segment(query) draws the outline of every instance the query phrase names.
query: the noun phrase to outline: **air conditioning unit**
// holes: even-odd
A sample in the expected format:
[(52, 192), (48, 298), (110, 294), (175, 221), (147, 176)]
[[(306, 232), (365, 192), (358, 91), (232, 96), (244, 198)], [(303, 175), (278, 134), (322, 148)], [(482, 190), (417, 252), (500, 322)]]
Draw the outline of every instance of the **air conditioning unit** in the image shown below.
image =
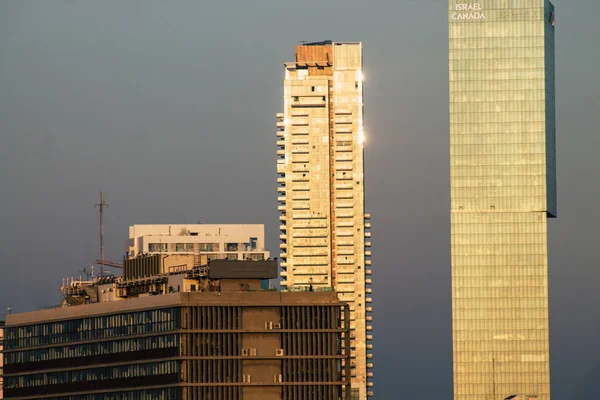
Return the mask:
[(273, 323), (273, 329), (281, 329), (281, 323)]
[(274, 377), (274, 382), (277, 383), (281, 383), (282, 381), (282, 374), (275, 374)]
[(257, 349), (255, 348), (250, 348), (252, 349), (247, 349), (249, 350), (248, 353), (249, 356), (257, 356)]
[(284, 356), (284, 350), (282, 349), (276, 349), (276, 356), (280, 356), (278, 357)]
[(249, 351), (247, 350), (250, 350), (246, 348), (242, 348), (241, 351), (241, 355), (243, 356), (247, 356), (249, 355)]
[(249, 375), (244, 374), (243, 377), (243, 383), (250, 383), (251, 381), (251, 375), (247, 374)]
[(273, 329), (273, 322), (269, 321), (266, 321), (265, 324), (265, 329)]

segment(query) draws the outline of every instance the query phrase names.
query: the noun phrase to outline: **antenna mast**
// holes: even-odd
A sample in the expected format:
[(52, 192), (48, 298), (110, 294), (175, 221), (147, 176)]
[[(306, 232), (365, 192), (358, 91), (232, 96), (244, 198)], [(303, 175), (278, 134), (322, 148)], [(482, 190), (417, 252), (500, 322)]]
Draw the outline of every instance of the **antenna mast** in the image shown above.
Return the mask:
[(100, 253), (101, 266), (100, 277), (103, 277), (104, 273), (104, 225), (103, 221), (104, 207), (108, 207), (110, 205), (105, 201), (103, 199), (103, 194), (101, 190), (100, 195), (100, 203), (95, 205), (95, 207), (98, 207), (100, 212)]

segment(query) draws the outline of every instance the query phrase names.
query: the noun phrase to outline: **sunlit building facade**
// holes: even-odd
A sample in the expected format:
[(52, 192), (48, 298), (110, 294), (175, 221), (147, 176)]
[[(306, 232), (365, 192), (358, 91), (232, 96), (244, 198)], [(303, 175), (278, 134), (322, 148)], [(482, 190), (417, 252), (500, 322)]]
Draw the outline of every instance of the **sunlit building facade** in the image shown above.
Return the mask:
[(547, 0), (449, 0), (449, 69), (450, 91), (452, 306), (453, 325), (454, 400), (504, 399), (511, 396), (550, 400), (548, 309), (548, 256), (547, 219), (556, 217), (554, 48), (554, 6)]
[(333, 288), (342, 300), (350, 304), (351, 377), (352, 391), (346, 398), (363, 399), (372, 394), (370, 340), (371, 321), (369, 227), (369, 215), (364, 212), (364, 160), (362, 43), (341, 43), (326, 41), (295, 46), (295, 61), (284, 64), (284, 112), (278, 115), (277, 150), (278, 194), (280, 223), (282, 286), (292, 290), (309, 287), (317, 291)]

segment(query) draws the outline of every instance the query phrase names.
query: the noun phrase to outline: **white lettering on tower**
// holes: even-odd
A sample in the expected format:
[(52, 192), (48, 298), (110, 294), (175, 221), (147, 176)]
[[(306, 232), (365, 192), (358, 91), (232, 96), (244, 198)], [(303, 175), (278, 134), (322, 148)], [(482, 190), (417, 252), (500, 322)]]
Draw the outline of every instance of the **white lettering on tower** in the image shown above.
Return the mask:
[(452, 20), (485, 20), (486, 18), (480, 3), (476, 3), (466, 4), (456, 4), (455, 11), (452, 15)]

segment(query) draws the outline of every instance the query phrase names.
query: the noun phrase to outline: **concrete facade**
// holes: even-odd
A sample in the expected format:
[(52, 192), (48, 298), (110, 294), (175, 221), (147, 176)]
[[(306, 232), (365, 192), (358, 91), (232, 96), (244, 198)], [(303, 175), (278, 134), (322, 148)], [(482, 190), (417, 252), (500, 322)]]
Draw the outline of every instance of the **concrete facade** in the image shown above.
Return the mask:
[(209, 260), (225, 258), (243, 260), (250, 258), (255, 259), (269, 259), (269, 252), (265, 249), (264, 225), (260, 224), (137, 224), (129, 227), (129, 236), (128, 253), (130, 258), (136, 257), (140, 254), (204, 254)]
[(362, 43), (338, 43), (327, 41), (296, 46), (295, 61), (284, 64), (284, 112), (278, 115), (277, 149), (278, 196), (280, 216), (281, 262), (281, 285), (290, 289), (312, 287), (316, 289), (333, 287), (338, 293), (340, 299), (350, 304), (351, 333), (351, 378), (354, 398), (364, 399), (371, 393), (370, 350), (371, 290), (369, 250), (370, 224), (364, 220), (369, 218), (364, 209), (364, 148)]
[(333, 293), (232, 291), (228, 292), (177, 293), (10, 315), (7, 320), (6, 398), (35, 399), (53, 399), (62, 396), (100, 396), (104, 399), (179, 399), (310, 400), (337, 400), (342, 398), (343, 389), (347, 384), (341, 369), (349, 367), (349, 342), (344, 349), (340, 344), (349, 334), (349, 308)]
[(547, 0), (506, 1), (502, 0), (449, 0), (448, 5), (449, 41), (450, 117), (452, 297), (454, 380), (454, 400), (504, 399), (514, 395), (541, 400), (550, 400), (550, 363), (548, 309), (548, 219), (556, 216), (555, 107), (554, 66), (554, 6)]

